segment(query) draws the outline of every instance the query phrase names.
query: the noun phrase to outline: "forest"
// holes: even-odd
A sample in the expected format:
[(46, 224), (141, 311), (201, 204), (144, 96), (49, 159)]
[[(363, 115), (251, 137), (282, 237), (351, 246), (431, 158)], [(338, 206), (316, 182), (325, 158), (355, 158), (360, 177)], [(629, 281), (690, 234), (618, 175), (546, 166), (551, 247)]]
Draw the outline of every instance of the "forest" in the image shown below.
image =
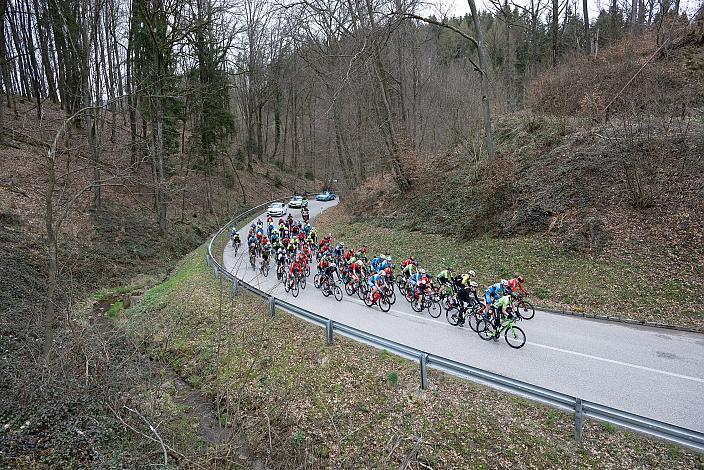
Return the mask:
[[(416, 230), (466, 240), (529, 235), (557, 239), (566, 252), (609, 257), (613, 248), (662, 246), (662, 253), (617, 254), (625, 259), (652, 257), (662, 275), (677, 276), (666, 298), (633, 306), (630, 290), (618, 306), (689, 327), (699, 322), (698, 304), (682, 308), (670, 297), (681, 292), (701, 292), (702, 193), (704, 4), (677, 0), (468, 0), (466, 16), (446, 6), (403, 0), (0, 0), (0, 306), (0, 348), (2, 355), (0, 394), (0, 467), (142, 467), (153, 461), (154, 445), (170, 461), (187, 468), (239, 467), (237, 459), (289, 469), (286, 451), (303, 467), (313, 453), (321, 466), (350, 464), (338, 448), (333, 460), (299, 443), (285, 394), (274, 398), (268, 438), (261, 431), (269, 415), (246, 423), (258, 397), (246, 395), (245, 385), (203, 387), (197, 380), (221, 376), (192, 364), (213, 354), (214, 336), (194, 346), (187, 337), (200, 328), (222, 331), (223, 298), (202, 267), (202, 243), (235, 212), (271, 199), (333, 186), (348, 204), (321, 221), (331, 229), (352, 233), (357, 222), (399, 231)], [(202, 452), (201, 441), (186, 442), (180, 406), (209, 409), (200, 419), (229, 424), (234, 415), (210, 415), (236, 406), (246, 445), (236, 435), (215, 452)], [(575, 303), (605, 308), (606, 301), (554, 289), (554, 308)], [(153, 404), (167, 381), (183, 400), (168, 410)], [(246, 316), (262, 307), (232, 298), (233, 322), (248, 323)], [(301, 326), (278, 325), (279, 334), (310, 335)], [(364, 445), (351, 458), (356, 466), (369, 465)], [(142, 300), (133, 317), (122, 317), (133, 296)], [(208, 307), (205, 312), (185, 311), (195, 298)], [(233, 350), (250, 345), (233, 334), (228, 339)], [(560, 465), (575, 464), (560, 443)], [(412, 452), (415, 435), (394, 446)], [(171, 424), (158, 432), (148, 424), (161, 418)], [(165, 308), (185, 317), (173, 319), (159, 314)], [(683, 466), (702, 461), (683, 453)], [(559, 265), (546, 280), (563, 279)], [(407, 398), (384, 388), (402, 406)], [(239, 402), (223, 404), (235, 388)], [(315, 378), (321, 391), (328, 386), (323, 376)], [(606, 443), (611, 432), (596, 430)], [(538, 455), (534, 465), (550, 465)], [(427, 197), (435, 204), (413, 203)]]

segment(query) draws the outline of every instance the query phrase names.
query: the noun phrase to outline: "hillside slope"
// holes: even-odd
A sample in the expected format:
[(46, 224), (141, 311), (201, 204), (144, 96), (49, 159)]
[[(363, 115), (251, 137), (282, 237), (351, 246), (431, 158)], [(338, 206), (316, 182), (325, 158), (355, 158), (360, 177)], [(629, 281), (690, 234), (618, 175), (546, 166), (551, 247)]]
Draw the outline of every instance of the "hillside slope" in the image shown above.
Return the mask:
[[(701, 321), (704, 253), (704, 66), (692, 58), (701, 52), (701, 46), (686, 46), (656, 58), (619, 97), (610, 116), (594, 110), (584, 96), (614, 96), (653, 54), (655, 43), (647, 35), (605, 51), (599, 59), (582, 58), (548, 72), (533, 83), (533, 109), (497, 117), (495, 127), (496, 158), (489, 162), (478, 159), (471, 141), (447, 153), (427, 156), (407, 155), (404, 167), (411, 180), (411, 189), (402, 193), (387, 175), (376, 175), (346, 198), (343, 208), (321, 220), (322, 230), (341, 234), (361, 233), (353, 242), (367, 242), (381, 249), (402, 249), (398, 242), (387, 242), (390, 238), (408, 241), (399, 257), (433, 245), (433, 234), (447, 236), (453, 251), (435, 259), (427, 267), (440, 270), (451, 260), (457, 269), (474, 269), (482, 273), (485, 284), (518, 271), (529, 273), (534, 286), (540, 288), (548, 305), (694, 326)], [(386, 246), (380, 246), (384, 237), (371, 233), (379, 226), (389, 229)], [(466, 259), (456, 259), (469, 249), (474, 255)], [(582, 81), (572, 86), (567, 81), (571, 75)], [(659, 83), (668, 84), (655, 93), (652, 87)], [(591, 90), (583, 77), (593, 77)]]
[[(99, 298), (94, 312), (91, 298), (83, 305), (86, 297), (98, 290), (122, 285), (139, 276), (135, 289), (158, 283), (182, 256), (202, 244), (210, 233), (246, 205), (252, 205), (302, 189), (318, 190), (318, 182), (301, 178), (293, 170), (256, 162), (251, 169), (235, 158), (230, 167), (209, 175), (193, 162), (177, 160), (172, 164), (185, 166), (171, 180), (167, 230), (161, 234), (157, 221), (151, 165), (146, 160), (131, 168), (128, 132), (119, 125), (113, 142), (106, 130), (100, 152), (102, 172), (111, 179), (102, 188), (102, 209), (95, 211), (90, 190), (93, 174), (86, 157), (85, 136), (80, 128), (71, 127), (56, 163), (59, 180), (54, 198), (57, 217), (66, 210), (68, 215), (59, 232), (57, 311), (61, 320), (56, 333), (55, 352), (49, 364), (42, 364), (39, 357), (44, 331), (48, 265), (45, 221), (45, 197), (48, 179), (46, 150), (66, 116), (62, 110), (45, 104), (41, 121), (32, 104), (19, 98), (17, 114), (6, 108), (5, 145), (0, 146), (0, 339), (2, 381), (0, 385), (0, 415), (9, 432), (0, 435), (0, 467), (8, 457), (16, 466), (68, 468), (84, 465), (96, 457), (96, 448), (118, 435), (117, 452), (129, 453), (128, 441), (134, 438), (108, 407), (116, 398), (149, 389), (152, 379), (149, 364), (124, 334), (105, 322), (103, 311), (119, 299), (109, 296)], [(96, 420), (88, 428), (81, 420)], [(65, 204), (76, 196), (74, 205)]]

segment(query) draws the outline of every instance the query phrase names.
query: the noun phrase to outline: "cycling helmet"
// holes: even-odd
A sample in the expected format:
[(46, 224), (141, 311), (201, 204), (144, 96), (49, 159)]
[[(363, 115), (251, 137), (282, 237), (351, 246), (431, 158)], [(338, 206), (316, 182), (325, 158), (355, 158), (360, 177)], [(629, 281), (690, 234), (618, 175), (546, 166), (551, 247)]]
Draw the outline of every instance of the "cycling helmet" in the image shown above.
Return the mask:
[(500, 282), (502, 287), (503, 286), (504, 287), (508, 285), (508, 281), (504, 279), (503, 278)]
[(426, 274), (426, 270), (424, 269), (420, 269), (420, 274)]
[(478, 283), (475, 281), (471, 281), (469, 285), (473, 288), (477, 288), (478, 287)]
[(413, 261), (415, 261), (415, 257), (414, 256), (410, 256), (410, 260)]
[(517, 278), (517, 279), (519, 283), (523, 283), (524, 281), (524, 277), (523, 275), (519, 275)]
[(470, 270), (468, 274), (469, 274), (469, 276), (473, 278), (476, 277), (476, 272), (474, 270)]

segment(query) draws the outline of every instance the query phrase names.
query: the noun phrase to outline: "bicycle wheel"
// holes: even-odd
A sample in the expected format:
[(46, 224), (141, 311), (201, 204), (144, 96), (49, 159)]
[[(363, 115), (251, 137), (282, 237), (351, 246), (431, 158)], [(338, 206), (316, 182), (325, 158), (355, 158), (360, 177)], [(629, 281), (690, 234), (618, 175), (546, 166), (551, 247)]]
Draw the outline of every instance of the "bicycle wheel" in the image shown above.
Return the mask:
[(441, 304), (437, 301), (433, 299), (427, 307), (429, 315), (433, 318), (438, 318), (442, 313), (442, 308)]
[(314, 285), (316, 288), (320, 288), (321, 284), (321, 277), (320, 273), (317, 273), (314, 277)]
[(451, 310), (446, 310), (446, 318), (449, 324), (453, 326), (457, 326), (459, 322), (459, 311), (458, 311), (454, 309), (449, 309)]
[(526, 301), (522, 301), (517, 307), (517, 312), (520, 317), (526, 320), (532, 319), (534, 317), (535, 313), (534, 307), (530, 303)]
[(486, 320), (482, 318), (477, 327), (477, 332), (480, 338), (486, 341), (493, 339), (494, 335), (494, 330), (493, 325)]
[(284, 287), (286, 293), (290, 292), (291, 288), (291, 281), (290, 283), (288, 279), (286, 279), (282, 282), (284, 282)]
[(469, 325), (470, 329), (475, 332), (478, 332), (478, 329), (479, 325), (483, 320), (482, 316), (479, 314), (475, 312), (471, 312), (467, 314), (466, 321)]
[(310, 276), (310, 267), (308, 266), (306, 266), (305, 271), (305, 276), (308, 277)]
[(299, 280), (300, 286), (301, 289), (305, 289), (307, 283), (306, 278), (305, 276), (301, 276)]
[(423, 304), (422, 299), (418, 298), (420, 299), (415, 299), (411, 302), (411, 306), (414, 311), (418, 313), (422, 312), (423, 308)]
[(364, 296), (363, 300), (366, 306), (370, 307), (374, 304), (371, 294), (369, 295)]
[(526, 338), (525, 334), (522, 329), (516, 326), (511, 327), (506, 329), (504, 336), (506, 341), (509, 346), (515, 349), (519, 349), (524, 346), (526, 342)]
[(394, 290), (391, 286), (388, 291), (387, 291), (385, 295), (387, 302), (391, 305), (393, 305), (396, 301), (396, 295)]
[(368, 286), (364, 283), (360, 283), (357, 289), (357, 293), (359, 298), (362, 300), (364, 300), (369, 292), (369, 290)]
[(291, 290), (292, 295), (295, 297), (297, 297), (300, 291), (299, 288), (299, 283), (296, 281), (294, 281)]
[(378, 303), (380, 310), (384, 312), (388, 312), (390, 310), (391, 306), (391, 305), (387, 299), (386, 295), (381, 295), (381, 296), (378, 301)]
[(346, 293), (350, 296), (354, 294), (355, 292), (353, 284), (350, 282), (349, 282), (345, 284), (345, 289)]
[(322, 293), (325, 297), (329, 297), (332, 293), (332, 291), (328, 283), (326, 281), (325, 283), (321, 283), (321, 289)]
[(269, 273), (269, 265), (267, 262), (266, 264), (262, 266), (262, 274), (265, 276), (263, 277), (267, 277)]
[(410, 303), (412, 303), (414, 299), (413, 293), (412, 289), (409, 288), (408, 290), (407, 288), (404, 294), (404, 298)]
[(338, 285), (334, 285), (333, 288), (333, 292), (335, 299), (339, 302), (341, 301), (343, 297), (343, 293), (342, 290)]

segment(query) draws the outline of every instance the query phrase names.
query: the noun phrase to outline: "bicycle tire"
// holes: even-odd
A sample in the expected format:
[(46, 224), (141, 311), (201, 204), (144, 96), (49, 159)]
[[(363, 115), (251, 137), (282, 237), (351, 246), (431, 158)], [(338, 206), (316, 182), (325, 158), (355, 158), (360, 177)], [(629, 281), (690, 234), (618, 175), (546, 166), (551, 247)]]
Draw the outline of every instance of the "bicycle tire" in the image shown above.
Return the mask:
[(371, 295), (368, 295), (363, 298), (363, 300), (364, 304), (368, 307), (372, 307), (374, 303)]
[(535, 310), (531, 303), (526, 301), (522, 301), (523, 309), (519, 303), (516, 310), (518, 314), (522, 319), (529, 320), (533, 318), (535, 314)]
[(413, 294), (411, 289), (407, 289), (405, 293), (404, 294), (404, 298), (410, 303), (412, 303), (414, 301)]
[(414, 299), (411, 303), (411, 307), (415, 312), (420, 313), (422, 312), (423, 308), (423, 306), (422, 299)]
[(465, 319), (466, 323), (468, 323), (471, 330), (475, 332), (479, 332), (478, 331), (479, 324), (483, 321), (483, 319), (481, 315), (475, 312), (473, 313), (469, 313)]
[(447, 310), (446, 311), (446, 319), (450, 325), (455, 326), (459, 325), (459, 311), (454, 311), (454, 309), (449, 309)]
[(286, 293), (290, 292), (291, 288), (291, 284), (287, 281), (289, 280), (287, 279), (285, 280), (284, 281), (284, 288)]
[(294, 281), (294, 284), (291, 290), (292, 295), (295, 297), (297, 297), (298, 296), (300, 291), (298, 282)]
[(388, 303), (391, 305), (395, 304), (396, 300), (396, 295), (394, 290), (392, 286), (389, 290), (389, 293), (385, 295), (386, 298)]
[(332, 293), (332, 292), (329, 285), (326, 282), (325, 284), (321, 284), (321, 289), (322, 293), (325, 297), (329, 297)]
[[(504, 336), (506, 343), (511, 347), (515, 349), (520, 349), (525, 345), (526, 341), (526, 336), (522, 329), (516, 326), (506, 329)], [(509, 340), (509, 336), (513, 338), (512, 340)], [(516, 341), (513, 343), (510, 341)], [(511, 335), (508, 334), (511, 333)]]
[(493, 326), (487, 320), (483, 319), (479, 323), (477, 327), (477, 332), (479, 336), (482, 340), (488, 341), (493, 339), (494, 334), (494, 330)]
[(305, 271), (305, 276), (308, 277), (310, 276), (310, 267), (308, 266), (306, 266)]
[(378, 298), (378, 303), (379, 307), (382, 312), (387, 312), (391, 309), (391, 305), (388, 301), (385, 295), (381, 295), (379, 299)]
[(316, 288), (320, 288), (321, 286), (321, 277), (320, 273), (317, 273), (314, 277), (314, 285)]
[(427, 308), (429, 315), (433, 318), (439, 318), (442, 313), (442, 307), (439, 301), (434, 300), (432, 301), (431, 301)]
[(307, 277), (304, 276), (300, 277), (299, 282), (301, 289), (305, 289), (307, 283), (306, 278)]
[(354, 294), (355, 292), (354, 287), (352, 283), (349, 282), (345, 284), (345, 292), (350, 296)]
[(333, 293), (334, 297), (338, 302), (342, 301), (343, 295), (342, 289), (337, 285), (334, 285), (333, 288)]
[(360, 283), (357, 290), (358, 297), (362, 300), (364, 300), (367, 296), (369, 292), (368, 286), (364, 283)]

